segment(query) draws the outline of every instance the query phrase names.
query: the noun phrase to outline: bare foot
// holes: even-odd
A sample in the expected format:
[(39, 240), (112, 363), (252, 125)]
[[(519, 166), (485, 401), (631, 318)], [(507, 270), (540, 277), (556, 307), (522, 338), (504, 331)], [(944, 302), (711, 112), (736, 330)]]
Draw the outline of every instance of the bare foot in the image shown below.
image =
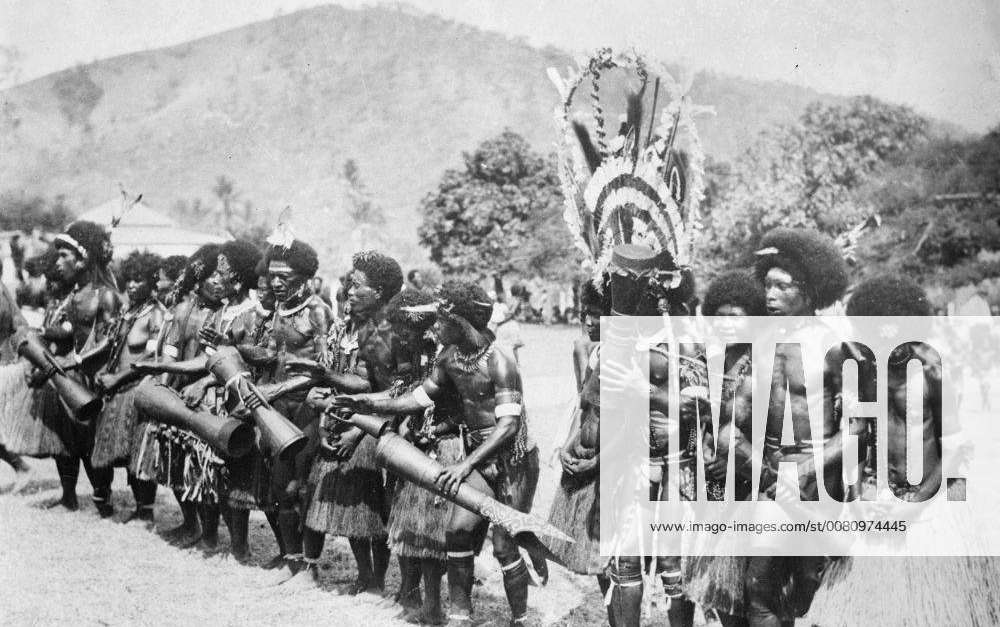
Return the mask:
[[(445, 615), (439, 610), (436, 612), (431, 612), (419, 607), (411, 611), (408, 611), (406, 616), (403, 617), (405, 621), (412, 624), (433, 625), (443, 625), (446, 621)], [(471, 624), (471, 620), (467, 622)]]
[(197, 525), (188, 526), (184, 524), (178, 526), (163, 532), (161, 535), (163, 539), (170, 543), (173, 543), (184, 537), (192, 535), (200, 535), (200, 531)]
[(303, 568), (293, 575), (292, 577), (281, 584), (282, 591), (290, 591), (294, 592), (315, 589), (319, 587), (319, 583), (318, 570), (315, 564), (306, 564)]

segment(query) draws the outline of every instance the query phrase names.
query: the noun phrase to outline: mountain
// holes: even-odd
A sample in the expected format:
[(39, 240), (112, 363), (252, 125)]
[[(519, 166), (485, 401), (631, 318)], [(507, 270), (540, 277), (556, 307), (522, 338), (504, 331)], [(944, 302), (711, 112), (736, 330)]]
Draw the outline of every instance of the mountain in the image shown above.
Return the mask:
[[(69, 204), (81, 211), (115, 196), (119, 180), (153, 206), (169, 210), (177, 201), (199, 198), (211, 206), (215, 179), (222, 174), (233, 181), (241, 199), (273, 217), (282, 206), (292, 205), (298, 234), (319, 245), (329, 266), (340, 265), (361, 242), (351, 235), (342, 172), (344, 161), (354, 159), (373, 199), (385, 208), (389, 246), (407, 263), (426, 258), (416, 245), (417, 203), (435, 185), (446, 168), (460, 165), (462, 152), (509, 126), (539, 150), (551, 151), (556, 140), (552, 114), (558, 99), (545, 68), (572, 65), (570, 55), (552, 48), (540, 49), (510, 38), (404, 8), (379, 7), (356, 10), (327, 6), (297, 12), (169, 48), (124, 55), (59, 72), (0, 92), (0, 190), (66, 196)], [(716, 106), (717, 115), (700, 123), (705, 151), (721, 160), (731, 158), (764, 126), (793, 121), (810, 101), (835, 98), (795, 86), (703, 73), (695, 78), (692, 100)]]

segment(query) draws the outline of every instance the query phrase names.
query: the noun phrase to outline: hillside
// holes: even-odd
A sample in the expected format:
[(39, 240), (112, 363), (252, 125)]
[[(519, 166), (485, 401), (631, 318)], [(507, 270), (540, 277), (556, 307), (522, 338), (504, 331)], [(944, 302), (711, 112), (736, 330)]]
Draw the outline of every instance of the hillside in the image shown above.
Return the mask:
[[(445, 168), (458, 165), (461, 152), (508, 126), (526, 137), (537, 149), (551, 151), (555, 137), (551, 113), (558, 97), (545, 76), (546, 67), (571, 65), (570, 55), (553, 49), (538, 49), (505, 37), (406, 9), (320, 7), (276, 18), (170, 48), (131, 54), (56, 73), (0, 93), (0, 190), (66, 196), (72, 207), (84, 209), (113, 197), (121, 180), (129, 190), (141, 191), (152, 206), (170, 209), (178, 200), (212, 202), (212, 182), (221, 174), (233, 180), (242, 197), (271, 212), (291, 203), (299, 232), (322, 247), (328, 263), (336, 264), (359, 243), (350, 239), (340, 172), (345, 159), (354, 159), (375, 199), (386, 208), (394, 251), (408, 262), (424, 258), (415, 245), (416, 203), (437, 181)], [(793, 120), (809, 101), (822, 97), (816, 92), (784, 84), (758, 82), (705, 73), (695, 79), (694, 101), (714, 105), (719, 115), (701, 125), (706, 151), (721, 159), (731, 158), (764, 125)]]

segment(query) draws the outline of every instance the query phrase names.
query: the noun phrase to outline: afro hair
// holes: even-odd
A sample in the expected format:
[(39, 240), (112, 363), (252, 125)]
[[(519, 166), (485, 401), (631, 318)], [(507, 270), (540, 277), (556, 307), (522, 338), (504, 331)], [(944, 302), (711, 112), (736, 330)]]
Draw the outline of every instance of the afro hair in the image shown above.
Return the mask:
[(182, 255), (171, 255), (163, 260), (161, 267), (167, 279), (173, 281), (177, 280), (187, 263), (188, 258)]
[(189, 257), (184, 269), (177, 283), (177, 294), (185, 294), (195, 288), (196, 284), (210, 276), (216, 270), (218, 254), (222, 248), (217, 244), (211, 243), (202, 246)]
[(369, 286), (381, 292), (381, 302), (386, 303), (401, 290), (403, 279), (401, 267), (396, 260), (376, 251), (370, 251), (357, 252), (353, 257), (351, 265), (354, 269), (365, 273)]
[(432, 304), (436, 301), (433, 295), (425, 290), (408, 289), (398, 293), (390, 299), (383, 311), (384, 318), (393, 326), (407, 326), (419, 332), (427, 331), (435, 322), (436, 314), (432, 312), (424, 313), (414, 313), (403, 310), (404, 307), (413, 307)]
[(925, 291), (917, 284), (908, 278), (901, 276), (885, 275), (869, 279), (858, 285), (852, 293), (846, 308), (847, 315), (856, 316), (931, 316), (931, 307)]
[(269, 247), (265, 257), (268, 265), (273, 261), (284, 261), (298, 274), (308, 279), (313, 277), (318, 269), (318, 254), (309, 244), (297, 239), (289, 246), (273, 245)]
[(818, 310), (830, 306), (842, 296), (848, 284), (847, 267), (841, 252), (831, 238), (811, 229), (779, 227), (771, 230), (762, 237), (754, 268), (757, 279), (762, 283), (770, 269), (777, 267), (787, 272), (795, 279), (801, 282), (812, 306)]
[(766, 304), (764, 291), (761, 285), (750, 272), (743, 270), (737, 270), (721, 274), (710, 283), (705, 294), (702, 309), (703, 314), (707, 316), (714, 316), (720, 308), (727, 305), (741, 307), (748, 316), (766, 316)]
[(236, 278), (242, 285), (244, 290), (257, 287), (258, 266), (263, 254), (251, 243), (245, 240), (232, 240), (224, 243), (220, 251), (220, 255), (224, 255), (228, 261)]
[(92, 267), (96, 265), (106, 265), (111, 259), (111, 251), (110, 234), (101, 226), (91, 221), (77, 221), (68, 226), (64, 235), (56, 236), (55, 243), (56, 248), (65, 248), (79, 255), (80, 251), (73, 241), (85, 252), (87, 265)]
[(473, 283), (458, 281), (446, 281), (439, 290), (439, 297), (446, 305), (450, 306), (450, 312), (465, 319), (478, 331), (486, 330), (492, 316), (493, 302), (482, 288)]
[(611, 290), (609, 285), (605, 284), (601, 290), (595, 285), (592, 280), (586, 280), (582, 285), (580, 296), (581, 307), (585, 311), (590, 308), (596, 308), (601, 311), (601, 315), (608, 316), (611, 314)]
[(146, 282), (148, 286), (153, 287), (156, 283), (158, 278), (159, 270), (163, 262), (162, 258), (158, 255), (145, 251), (132, 251), (122, 262), (120, 275), (125, 282), (129, 281)]

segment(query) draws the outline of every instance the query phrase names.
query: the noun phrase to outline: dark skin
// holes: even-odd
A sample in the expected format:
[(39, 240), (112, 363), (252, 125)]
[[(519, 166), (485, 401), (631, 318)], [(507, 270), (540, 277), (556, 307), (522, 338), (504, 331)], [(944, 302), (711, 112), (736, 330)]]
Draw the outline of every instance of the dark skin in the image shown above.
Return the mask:
[(600, 318), (604, 313), (600, 305), (588, 304), (585, 308), (583, 316), (583, 324), (585, 336), (575, 339), (573, 347), (573, 362), (578, 392), (581, 390), (588, 367), (589, 358), (594, 346), (600, 341)]
[[(790, 273), (779, 267), (772, 267), (765, 276), (765, 298), (769, 315), (798, 316), (814, 316), (815, 308), (801, 282), (794, 279)], [(840, 465), (843, 455), (843, 435), (839, 428), (839, 418), (832, 415), (825, 415), (822, 437), (828, 441), (823, 445), (822, 458), (825, 466)], [(793, 415), (808, 416), (805, 382), (794, 370), (785, 369), (788, 378), (788, 389)], [(799, 489), (807, 495), (818, 486), (817, 468), (814, 455), (798, 463)], [(774, 484), (774, 497), (780, 500), (798, 500), (799, 496), (795, 486)], [(779, 452), (774, 457), (770, 470), (775, 473), (783, 455)], [(767, 430), (780, 432), (778, 425), (769, 424)], [(785, 359), (784, 355), (775, 355), (777, 369), (779, 361)], [(793, 431), (798, 431), (793, 422)], [(782, 416), (775, 416), (779, 421)], [(808, 428), (808, 423), (803, 426)]]
[[(178, 360), (169, 355), (163, 355), (161, 361), (141, 360), (131, 364), (133, 371), (138, 374), (163, 373), (176, 375), (186, 380), (205, 372), (205, 358), (204, 351), (206, 344), (201, 341), (200, 332), (208, 318), (222, 306), (222, 300), (225, 290), (215, 273), (198, 283), (197, 297), (178, 305), (175, 312), (175, 324), (185, 324), (184, 328), (177, 328), (174, 344), (178, 350)], [(182, 397), (189, 406), (196, 406), (204, 396), (207, 387), (202, 377), (185, 385), (181, 390)]]
[[(392, 355), (376, 333), (374, 317), (383, 303), (383, 291), (372, 286), (363, 270), (352, 270), (348, 284), (349, 326), (357, 330), (360, 355), (357, 365), (352, 370), (340, 371), (335, 366), (325, 367), (313, 360), (288, 360), (289, 373), (303, 373), (314, 377), (325, 386), (311, 389), (307, 402), (322, 411), (330, 407), (332, 390), (350, 393), (363, 393), (374, 389), (385, 390), (392, 384), (393, 378), (386, 376), (392, 365)], [(350, 457), (364, 436), (364, 432), (356, 427), (352, 427), (340, 433), (330, 448), (336, 457), (346, 459)]]
[(153, 357), (156, 349), (148, 343), (155, 340), (163, 321), (163, 308), (158, 305), (148, 307), (156, 302), (151, 300), (152, 294), (148, 281), (130, 278), (125, 285), (131, 303), (136, 303), (130, 310), (129, 314), (136, 315), (148, 308), (148, 312), (133, 322), (128, 330), (125, 347), (121, 352), (117, 364), (111, 364), (96, 376), (97, 384), (107, 393), (113, 393), (122, 387), (141, 378), (142, 373), (130, 367), (134, 363)]
[[(285, 261), (270, 261), (268, 268), (268, 292), (279, 307), (267, 346), (259, 346), (241, 342), (237, 347), (244, 359), (250, 364), (256, 366), (270, 366), (276, 364), (281, 353), (285, 354), (286, 364), (302, 358), (319, 362), (318, 357), (326, 353), (326, 335), (332, 321), (332, 313), (321, 300), (310, 296), (307, 284), (309, 277), (296, 272)], [(306, 316), (282, 316), (280, 312), (293, 310), (308, 301)], [(284, 381), (289, 375), (283, 370), (274, 375), (274, 381)]]
[[(907, 408), (905, 368), (889, 370), (888, 385), (890, 392), (888, 417), (890, 425), (886, 444), (889, 458), (888, 467), (890, 483), (906, 485), (906, 436)], [(937, 493), (941, 485), (939, 468), (941, 464), (940, 440), (935, 434), (941, 430), (940, 399), (933, 398), (938, 386), (924, 384), (922, 456), (924, 475), (929, 478), (921, 482), (915, 493), (900, 495), (903, 500), (923, 501)], [(941, 375), (940, 361), (925, 353), (926, 347), (917, 346), (913, 349), (923, 360), (924, 377), (927, 382), (940, 381)], [(904, 359), (905, 352), (900, 352), (899, 359)]]
[[(521, 391), (520, 375), (514, 358), (503, 351), (493, 351), (485, 367), (468, 372), (456, 363), (456, 353), (473, 354), (486, 348), (490, 342), (487, 336), (463, 318), (441, 312), (436, 326), (438, 338), (445, 348), (441, 354), (435, 371), (422, 385), (424, 392), (432, 399), (441, 394), (444, 387), (450, 384), (461, 398), (464, 422), (473, 429), (495, 424), (495, 428), (477, 448), (469, 453), (465, 460), (442, 469), (435, 481), (437, 488), (446, 494), (455, 495), (461, 483), (475, 473), (471, 483), (477, 488), (489, 490), (487, 483), (476, 469), (485, 466), (517, 432), (521, 415), (507, 415), (496, 417), (494, 393), (502, 391)], [(394, 414), (409, 414), (424, 410), (424, 406), (410, 392), (395, 399), (382, 399), (366, 394), (336, 396), (333, 402), (333, 407), (359, 413)]]
[(120, 295), (110, 288), (96, 285), (91, 281), (91, 271), (86, 260), (76, 251), (65, 247), (59, 247), (56, 268), (64, 284), (76, 286), (65, 308), (70, 328), (59, 326), (45, 328), (43, 338), (52, 342), (72, 341), (73, 348), (78, 352), (79, 360), (65, 358), (56, 360), (63, 369), (70, 370), (80, 367), (94, 368), (105, 358), (110, 347), (110, 340), (107, 335), (123, 305)]

